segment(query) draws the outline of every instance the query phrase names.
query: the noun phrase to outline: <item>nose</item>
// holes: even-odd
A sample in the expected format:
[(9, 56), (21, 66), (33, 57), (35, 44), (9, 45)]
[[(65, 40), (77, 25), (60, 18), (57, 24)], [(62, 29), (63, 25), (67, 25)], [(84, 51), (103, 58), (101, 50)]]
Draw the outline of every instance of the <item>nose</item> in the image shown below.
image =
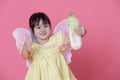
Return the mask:
[(42, 26), (40, 30), (42, 31), (45, 31), (45, 28), (43, 27)]

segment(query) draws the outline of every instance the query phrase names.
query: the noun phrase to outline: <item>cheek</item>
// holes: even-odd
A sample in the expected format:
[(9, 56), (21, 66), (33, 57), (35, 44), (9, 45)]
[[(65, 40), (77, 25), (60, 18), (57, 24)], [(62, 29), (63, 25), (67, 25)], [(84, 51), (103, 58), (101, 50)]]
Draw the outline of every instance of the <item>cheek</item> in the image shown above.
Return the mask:
[(34, 35), (38, 35), (39, 33), (39, 31), (35, 29), (34, 30)]
[(50, 35), (51, 33), (50, 29), (48, 32), (47, 30), (47, 34)]
[(47, 32), (50, 33), (51, 31), (51, 29), (49, 28), (47, 28)]

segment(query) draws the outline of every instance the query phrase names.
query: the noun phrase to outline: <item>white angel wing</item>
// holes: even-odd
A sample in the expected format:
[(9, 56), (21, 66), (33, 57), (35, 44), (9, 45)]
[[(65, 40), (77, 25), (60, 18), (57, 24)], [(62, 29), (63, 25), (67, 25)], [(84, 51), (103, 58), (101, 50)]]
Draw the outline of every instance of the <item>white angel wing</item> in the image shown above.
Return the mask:
[[(26, 35), (30, 38), (28, 39), (33, 39), (31, 37), (31, 33), (28, 29), (22, 28), (18, 28), (14, 30), (12, 34), (16, 42), (16, 46), (20, 53), (21, 55), (21, 51), (24, 43), (26, 39)], [(32, 63), (26, 60), (26, 66), (29, 67), (30, 65)]]
[[(68, 19), (63, 19), (65, 20), (60, 21), (56, 26), (54, 30), (54, 33), (61, 31), (64, 31), (70, 38), (71, 33), (70, 35), (70, 30), (68, 26)], [(71, 51), (73, 48), (73, 46), (67, 46), (67, 47), (62, 53), (65, 58), (65, 59), (68, 64), (71, 63), (72, 54)], [(80, 43), (77, 47), (77, 49), (79, 49), (82, 42), (83, 41), (78, 42), (74, 42), (74, 43), (70, 41), (71, 44), (75, 45), (75, 48), (77, 44), (75, 43)], [(81, 41), (81, 38), (80, 39)]]

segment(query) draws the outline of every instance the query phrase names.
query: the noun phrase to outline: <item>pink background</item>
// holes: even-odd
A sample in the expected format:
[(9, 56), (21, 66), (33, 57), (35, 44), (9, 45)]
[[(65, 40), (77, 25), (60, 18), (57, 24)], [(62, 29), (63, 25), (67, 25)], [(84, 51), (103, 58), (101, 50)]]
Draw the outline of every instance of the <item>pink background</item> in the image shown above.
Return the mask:
[(51, 20), (53, 28), (60, 20), (67, 18), (68, 14), (72, 12), (79, 18), (80, 22), (84, 25), (88, 32), (86, 36), (83, 39), (83, 45), (81, 49), (76, 51), (73, 51), (73, 54), (72, 63), (69, 65), (73, 72), (79, 80), (120, 80), (120, 28), (120, 1), (118, 0), (0, 0), (0, 52), (0, 80), (24, 80), (25, 75), (27, 70), (27, 68), (24, 61), (20, 56), (18, 50), (17, 50), (15, 45), (15, 41), (12, 36), (12, 31), (16, 28), (22, 27), (24, 28), (28, 28), (28, 21), (29, 17), (32, 13), (41, 11), (46, 13), (49, 17)]

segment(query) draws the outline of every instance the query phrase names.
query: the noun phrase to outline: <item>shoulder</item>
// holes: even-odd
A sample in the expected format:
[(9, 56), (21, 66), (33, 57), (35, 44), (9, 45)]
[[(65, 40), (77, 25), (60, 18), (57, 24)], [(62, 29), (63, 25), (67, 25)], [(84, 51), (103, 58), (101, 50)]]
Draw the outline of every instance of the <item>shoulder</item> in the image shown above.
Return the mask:
[(34, 53), (39, 50), (40, 47), (39, 44), (33, 42), (31, 47), (29, 48), (29, 52)]
[(63, 31), (59, 31), (59, 32), (53, 34), (51, 37), (61, 37), (59, 36), (64, 37), (65, 33)]
[(32, 44), (31, 48), (39, 48), (40, 46), (40, 45), (34, 42), (32, 42)]

